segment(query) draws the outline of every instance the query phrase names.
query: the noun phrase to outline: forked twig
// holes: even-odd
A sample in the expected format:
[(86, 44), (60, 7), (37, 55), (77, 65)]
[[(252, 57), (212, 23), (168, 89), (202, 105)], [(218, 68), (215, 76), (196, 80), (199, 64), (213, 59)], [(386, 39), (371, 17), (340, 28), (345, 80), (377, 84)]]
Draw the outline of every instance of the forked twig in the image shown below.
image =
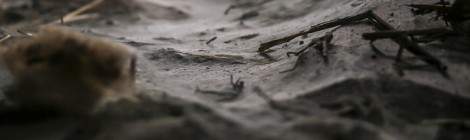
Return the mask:
[[(392, 37), (392, 41), (393, 40), (399, 44), (401, 48), (400, 49), (397, 55), (397, 60), (399, 60), (402, 54), (403, 49), (405, 49), (421, 59), (423, 61), (436, 68), (443, 76), (448, 77), (447, 71), (447, 67), (438, 59), (426, 51), (422, 49), (421, 49), (419, 45), (412, 41), (404, 35), (401, 35), (396, 37)], [(396, 31), (396, 29), (392, 26), (386, 22), (374, 13), (371, 11), (369, 11), (369, 19), (373, 21), (374, 21), (375, 27), (379, 29), (379, 30), (383, 30)]]
[[(378, 30), (384, 31), (397, 32), (395, 28), (391, 25), (386, 22), (370, 10), (363, 13), (357, 15), (325, 22), (318, 25), (312, 26), (310, 30), (301, 32), (296, 34), (264, 43), (263, 42), (257, 52), (263, 52), (268, 49), (276, 45), (284, 43), (289, 41), (299, 36), (330, 28), (363, 20), (367, 20), (371, 22)], [(447, 67), (438, 59), (426, 51), (420, 48), (418, 44), (409, 39), (406, 35), (400, 34), (394, 34), (393, 36), (389, 37), (400, 45), (400, 49), (397, 54), (396, 61), (400, 61), (403, 50), (405, 49), (421, 59), (423, 61), (436, 68), (440, 73), (446, 77), (448, 77), (447, 71)], [(374, 38), (375, 37), (367, 36), (370, 38)]]
[(333, 32), (329, 32), (324, 35), (324, 36), (317, 38), (313, 39), (309, 44), (300, 50), (296, 52), (288, 52), (285, 54), (289, 57), (292, 55), (294, 55), (298, 57), (296, 62), (294, 66), (290, 69), (282, 71), (279, 73), (284, 73), (289, 72), (294, 70), (299, 66), (305, 63), (306, 56), (305, 52), (310, 49), (313, 48), (314, 48), (317, 50), (318, 56), (319, 54), (322, 58), (325, 64), (327, 64), (329, 63), (328, 54), (328, 49), (332, 46), (331, 42), (333, 38)]

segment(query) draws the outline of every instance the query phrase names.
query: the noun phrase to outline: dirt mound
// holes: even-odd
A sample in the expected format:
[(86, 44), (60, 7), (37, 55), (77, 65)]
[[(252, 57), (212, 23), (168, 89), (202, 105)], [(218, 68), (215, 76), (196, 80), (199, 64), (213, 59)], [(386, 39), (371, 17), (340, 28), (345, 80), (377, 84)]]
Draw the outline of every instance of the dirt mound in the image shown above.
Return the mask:
[[(379, 76), (382, 78), (372, 79), (367, 78), (363, 79), (348, 79), (328, 86), (320, 90), (305, 94), (298, 97), (295, 99), (318, 103), (322, 106), (332, 110), (340, 110), (346, 108), (356, 108), (349, 111), (343, 112), (341, 114), (358, 119), (364, 119), (372, 122), (375, 120), (368, 120), (368, 115), (376, 115), (380, 114), (380, 109), (388, 113), (382, 113), (382, 118), (374, 118), (386, 121), (386, 117), (393, 118), (397, 117), (411, 123), (419, 123), (427, 120), (447, 118), (448, 119), (461, 119), (470, 118), (470, 109), (470, 99), (465, 97), (459, 96), (430, 86), (424, 85), (411, 81), (395, 78), (385, 78), (388, 76)], [(394, 116), (387, 116), (389, 112)]]

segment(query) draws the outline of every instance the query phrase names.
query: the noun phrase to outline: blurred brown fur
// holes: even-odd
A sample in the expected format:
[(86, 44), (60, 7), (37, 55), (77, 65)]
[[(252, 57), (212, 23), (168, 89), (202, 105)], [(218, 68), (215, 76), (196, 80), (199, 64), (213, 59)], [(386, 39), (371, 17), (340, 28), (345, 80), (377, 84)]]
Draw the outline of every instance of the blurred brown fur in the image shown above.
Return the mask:
[(14, 84), (6, 94), (9, 99), (23, 108), (34, 109), (50, 109), (69, 114), (88, 114), (93, 111), (106, 100), (113, 99), (118, 99), (122, 97), (130, 97), (134, 92), (135, 57), (131, 50), (123, 46), (99, 39), (86, 36), (61, 27), (45, 26), (40, 29), (39, 33), (31, 38), (27, 38), (17, 41), (10, 46), (1, 48), (1, 59), (13, 76), (14, 78)]

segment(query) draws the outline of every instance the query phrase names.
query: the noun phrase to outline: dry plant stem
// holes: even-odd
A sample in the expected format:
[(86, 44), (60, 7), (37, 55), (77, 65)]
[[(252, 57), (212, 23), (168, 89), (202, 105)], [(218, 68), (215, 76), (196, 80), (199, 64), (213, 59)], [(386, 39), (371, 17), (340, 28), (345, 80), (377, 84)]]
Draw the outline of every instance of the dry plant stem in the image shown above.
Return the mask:
[(235, 5), (231, 5), (224, 11), (224, 15), (228, 15), (231, 10), (236, 8), (236, 6)]
[(302, 31), (298, 33), (291, 35), (278, 39), (277, 39), (267, 42), (261, 44), (259, 50), (258, 48), (258, 52), (264, 52), (264, 51), (273, 47), (280, 44), (288, 42), (300, 36), (306, 35), (315, 32), (327, 29), (346, 24), (352, 23), (358, 21), (367, 19), (369, 16), (371, 11), (363, 13), (355, 16), (345, 17), (347, 18), (338, 19), (322, 23), (318, 25), (312, 26), (309, 30), (305, 31)]
[(313, 39), (308, 45), (297, 52), (287, 52), (286, 54), (289, 58), (291, 54), (292, 55), (298, 56), (297, 60), (293, 68), (286, 70), (280, 72), (280, 73), (284, 73), (289, 72), (294, 70), (300, 65), (305, 63), (305, 58), (304, 60), (305, 55), (305, 51), (306, 51), (311, 48), (315, 48), (317, 51), (317, 52), (322, 58), (325, 64), (328, 64), (329, 60), (328, 59), (328, 48), (332, 46), (331, 42), (333, 38), (333, 32), (334, 31), (326, 33), (323, 37)]
[(84, 15), (80, 15), (72, 17), (67, 20), (63, 20), (63, 18), (60, 22), (60, 24), (64, 24), (78, 21), (83, 20), (90, 19), (94, 19), (98, 17), (100, 15), (96, 14), (82, 14)]
[(232, 86), (232, 89), (238, 93), (241, 93), (243, 91), (244, 87), (244, 81), (242, 81), (239, 77), (235, 82), (233, 79), (233, 75), (230, 75), (230, 82)]
[[(401, 36), (394, 37), (391, 39), (400, 44), (400, 47), (402, 47), (408, 51), (415, 55), (425, 62), (435, 67), (443, 76), (448, 77), (447, 71), (447, 67), (438, 59), (431, 55), (431, 54), (420, 48), (420, 46), (414, 42), (413, 42), (405, 35), (401, 35)], [(371, 11), (367, 12), (369, 16), (369, 19), (374, 21), (375, 27), (379, 29), (379, 30), (383, 30), (396, 31), (395, 28), (386, 22)], [(402, 56), (400, 50), (398, 56)], [(396, 58), (399, 59), (401, 58)]]
[(84, 17), (77, 17), (79, 16), (85, 12), (97, 7), (98, 6), (105, 1), (103, 0), (95, 0), (91, 2), (70, 13), (69, 13), (64, 16), (63, 15), (62, 21), (56, 21), (52, 23), (66, 23), (70, 22), (75, 21), (78, 19), (90, 18), (86, 16)]
[(205, 43), (208, 45), (210, 44), (217, 39), (217, 37), (214, 37), (212, 38)]
[(378, 55), (382, 57), (386, 57), (389, 58), (389, 56), (388, 56), (377, 48), (372, 40), (371, 42), (370, 40), (369, 44), (373, 52)]
[(381, 31), (370, 33), (365, 33), (362, 35), (364, 39), (369, 40), (373, 40), (389, 38), (402, 36), (404, 35), (411, 36), (420, 35), (439, 34), (453, 34), (454, 32), (454, 31), (444, 28), (435, 28), (431, 29), (414, 30), (404, 31)]
[(289, 58), (290, 56), (291, 55), (299, 56), (300, 55), (310, 48), (319, 44), (319, 41), (324, 40), (324, 39), (326, 35), (318, 38), (316, 38), (312, 39), (308, 45), (297, 52), (287, 52), (286, 54)]
[(450, 12), (451, 7), (449, 6), (451, 3), (445, 0), (440, 0), (439, 2), (432, 4), (414, 4), (406, 5), (415, 9), (412, 9), (413, 13), (417, 14), (417, 15), (430, 13), (435, 11), (436, 12), (439, 14), (443, 13), (447, 13)]
[(436, 13), (434, 20), (442, 19), (445, 21), (446, 25), (449, 25), (449, 21), (453, 19), (456, 15), (454, 15), (453, 8), (454, 5), (450, 6), (452, 4), (451, 3), (445, 0), (440, 0), (442, 1), (432, 4), (418, 4), (406, 5), (414, 9), (411, 9), (414, 15), (423, 15), (431, 13)]
[(22, 30), (18, 29), (17, 32), (25, 36), (30, 37), (32, 37), (35, 36), (31, 33), (25, 32)]
[(0, 43), (5, 41), (6, 40), (7, 40), (12, 36), (8, 34), (6, 35), (0, 39)]
[(311, 45), (307, 45), (309, 46), (303, 48), (297, 52), (288, 52), (286, 53), (287, 57), (290, 57), (291, 55), (298, 56), (300, 55), (310, 48)]
[(269, 60), (270, 61), (276, 61), (276, 59), (268, 54), (268, 52), (260, 52), (259, 55)]
[(317, 46), (322, 39), (323, 37), (319, 37), (321, 38), (316, 38), (311, 41), (307, 46), (296, 52), (287, 52), (286, 54), (289, 58), (291, 54), (297, 56), (297, 58), (296, 62), (292, 68), (279, 72), (279, 73), (283, 73), (290, 72), (295, 70), (301, 65), (306, 63), (304, 57), (306, 57), (305, 51), (306, 51), (313, 47), (313, 46)]
[[(301, 32), (296, 34), (264, 43), (263, 42), (258, 50), (261, 53), (268, 49), (275, 46), (289, 41), (299, 36), (300, 36), (330, 28), (363, 20), (367, 20), (372, 21), (372, 23), (378, 30), (396, 32), (395, 28), (386, 22), (378, 16), (372, 11), (367, 11), (358, 15), (330, 21), (325, 22), (318, 25), (312, 26), (310, 30)], [(418, 57), (425, 62), (433, 66), (446, 77), (449, 77), (446, 71), (447, 67), (438, 59), (433, 56), (429, 53), (422, 49), (421, 49), (419, 45), (412, 41), (405, 35), (398, 35), (390, 38), (400, 45), (400, 49), (397, 55), (398, 56), (395, 60), (399, 61), (404, 48), (405, 49)]]
[(418, 9), (428, 10), (440, 12), (449, 12), (451, 7), (450, 6), (442, 5), (435, 5), (419, 4), (409, 4), (411, 5), (407, 5), (407, 6)]
[(317, 51), (318, 49), (318, 53), (323, 59), (325, 64), (328, 64), (329, 62), (328, 56), (328, 52), (329, 48), (333, 46), (331, 43), (332, 39), (333, 39), (333, 35), (332, 32), (328, 32), (323, 38), (322, 40), (322, 44), (318, 46), (316, 46)]

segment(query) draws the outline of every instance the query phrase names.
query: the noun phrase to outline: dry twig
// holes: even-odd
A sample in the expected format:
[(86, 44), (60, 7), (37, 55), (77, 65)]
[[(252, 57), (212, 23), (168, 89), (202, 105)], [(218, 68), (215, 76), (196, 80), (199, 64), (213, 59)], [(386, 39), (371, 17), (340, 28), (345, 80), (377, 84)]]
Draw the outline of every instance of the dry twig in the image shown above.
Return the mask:
[(94, 0), (89, 3), (81, 7), (80, 8), (69, 13), (64, 16), (59, 20), (52, 22), (53, 23), (62, 23), (62, 24), (76, 21), (81, 20), (97, 17), (99, 15), (95, 14), (82, 14), (88, 11), (97, 7), (105, 1), (106, 0)]
[(7, 34), (1, 38), (0, 39), (0, 43), (5, 41), (6, 40), (7, 40), (12, 36), (9, 34)]
[(206, 42), (207, 45), (211, 44), (211, 43), (217, 39), (217, 37), (214, 37), (212, 38), (207, 41)]
[(310, 29), (306, 31), (302, 31), (298, 33), (281, 38), (266, 42), (261, 44), (259, 50), (258, 48), (258, 52), (263, 52), (277, 45), (285, 43), (290, 41), (300, 36), (302, 36), (319, 31), (347, 24), (362, 20), (364, 20), (368, 18), (370, 14), (369, 12), (365, 12), (355, 16), (352, 16), (344, 18), (321, 23), (319, 25), (311, 26), (311, 28)]
[[(292, 35), (264, 43), (263, 42), (258, 50), (258, 52), (262, 53), (266, 50), (272, 47), (289, 41), (297, 37), (318, 31), (335, 27), (359, 21), (366, 20), (371, 22), (378, 30), (385, 31), (396, 32), (395, 28), (386, 22), (381, 18), (371, 11), (367, 11), (357, 15), (325, 22), (318, 25), (312, 26), (310, 30), (305, 31)], [(410, 52), (421, 59), (423, 61), (436, 68), (440, 73), (446, 77), (448, 77), (447, 71), (447, 67), (438, 59), (426, 51), (421, 49), (419, 45), (411, 40), (405, 35), (401, 34), (389, 37), (400, 45), (400, 48), (397, 54), (396, 58), (396, 62), (400, 62), (402, 54), (404, 49)], [(369, 38), (374, 38), (373, 36)]]
[(328, 32), (322, 37), (313, 39), (308, 45), (297, 52), (288, 52), (285, 54), (289, 57), (292, 55), (298, 56), (296, 63), (293, 68), (280, 72), (281, 73), (289, 72), (294, 70), (300, 65), (304, 64), (305, 62), (306, 56), (305, 52), (311, 48), (315, 48), (317, 50), (318, 56), (319, 54), (322, 58), (325, 64), (327, 64), (329, 63), (328, 54), (328, 49), (332, 46), (331, 41), (333, 38), (333, 32)]

